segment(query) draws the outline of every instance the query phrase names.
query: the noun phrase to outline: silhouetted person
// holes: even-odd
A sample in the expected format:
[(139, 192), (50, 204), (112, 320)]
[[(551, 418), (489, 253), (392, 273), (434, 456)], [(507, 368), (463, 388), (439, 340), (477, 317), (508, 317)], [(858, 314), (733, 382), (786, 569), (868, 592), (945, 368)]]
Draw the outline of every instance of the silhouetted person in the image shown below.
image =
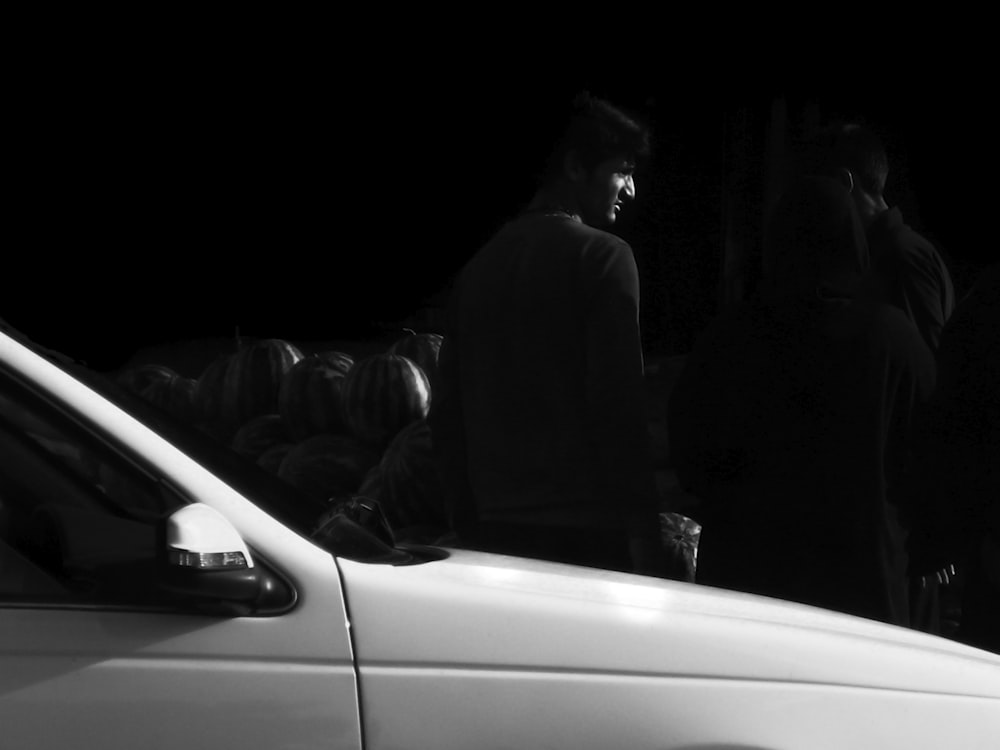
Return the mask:
[[(947, 265), (933, 244), (906, 223), (899, 207), (889, 207), (885, 197), (885, 188), (890, 172), (887, 152), (882, 141), (872, 128), (860, 122), (836, 121), (817, 132), (809, 142), (804, 167), (837, 178), (850, 189), (866, 229), (871, 261), (868, 293), (901, 309), (916, 326), (933, 353), (938, 349), (942, 330), (954, 309), (956, 300), (953, 282)], [(933, 576), (915, 577), (911, 580), (911, 625), (930, 632), (941, 632), (941, 607), (939, 581)]]
[(527, 209), (507, 222), (463, 268), (453, 290), (448, 325), (439, 357), (440, 379), (430, 416), (456, 529), (463, 542), (497, 551), (608, 568), (660, 573), (664, 559), (659, 535), (658, 500), (651, 457), (643, 387), (643, 358), (639, 326), (639, 277), (631, 247), (608, 230), (636, 192), (633, 170), (649, 149), (646, 129), (608, 101), (579, 96), (565, 132), (553, 149), (535, 195)]
[(917, 500), (914, 531), (910, 542), (912, 570), (917, 575), (927, 576), (947, 566), (958, 565), (962, 589), (961, 610), (957, 639), (1000, 653), (1000, 263), (995, 263), (983, 273), (957, 307), (943, 332), (938, 357), (938, 377), (934, 393), (918, 424), (915, 456)]
[(955, 297), (953, 282), (947, 265), (933, 244), (907, 224), (898, 206), (889, 207), (885, 197), (885, 188), (890, 172), (887, 153), (881, 139), (870, 127), (858, 122), (836, 122), (825, 127), (809, 139), (803, 152), (802, 169), (838, 179), (850, 190), (865, 228), (870, 253), (872, 294), (902, 310), (916, 326), (932, 351), (937, 350), (942, 329), (954, 309)]
[(869, 260), (861, 219), (846, 187), (831, 178), (812, 177), (793, 182), (775, 207), (765, 234), (764, 277), (756, 296), (719, 315), (703, 333), (685, 365), (668, 404), (668, 423), (679, 482), (702, 500), (694, 514), (701, 524), (697, 582), (803, 602), (898, 624), (909, 622), (904, 536), (893, 497), (903, 471), (907, 434), (914, 406), (927, 397), (934, 383), (933, 356), (914, 327), (896, 307), (859, 298)]

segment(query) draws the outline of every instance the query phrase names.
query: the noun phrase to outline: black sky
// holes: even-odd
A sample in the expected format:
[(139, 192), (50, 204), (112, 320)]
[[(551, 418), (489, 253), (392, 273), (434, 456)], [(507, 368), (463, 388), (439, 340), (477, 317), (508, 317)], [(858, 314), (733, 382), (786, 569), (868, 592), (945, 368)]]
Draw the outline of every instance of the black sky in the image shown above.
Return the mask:
[[(721, 123), (735, 111), (764, 122), (778, 98), (792, 104), (818, 100), (825, 111), (858, 112), (883, 125), (906, 160), (910, 194), (921, 224), (955, 248), (977, 243), (979, 225), (968, 216), (982, 161), (966, 144), (983, 142), (985, 102), (977, 80), (901, 79), (867, 82), (836, 75), (791, 75), (787, 69), (750, 61), (702, 70), (648, 67), (630, 75), (610, 66), (552, 74), (526, 66), (429, 61), (404, 56), (363, 70), (317, 55), (308, 59), (265, 54), (237, 57), (170, 55), (127, 61), (120, 57), (38, 67), (17, 93), (14, 114), (18, 188), (13, 203), (2, 317), (41, 342), (99, 365), (111, 366), (135, 348), (177, 339), (243, 335), (311, 339), (365, 336), (439, 298), (462, 263), (502, 220), (530, 196), (529, 173), (544, 149), (554, 113), (581, 88), (606, 96), (646, 116), (653, 123), (660, 175), (647, 178), (654, 197), (637, 203), (648, 228), (670, 226), (673, 233), (703, 234), (717, 215)], [(675, 282), (711, 291), (711, 277)]]

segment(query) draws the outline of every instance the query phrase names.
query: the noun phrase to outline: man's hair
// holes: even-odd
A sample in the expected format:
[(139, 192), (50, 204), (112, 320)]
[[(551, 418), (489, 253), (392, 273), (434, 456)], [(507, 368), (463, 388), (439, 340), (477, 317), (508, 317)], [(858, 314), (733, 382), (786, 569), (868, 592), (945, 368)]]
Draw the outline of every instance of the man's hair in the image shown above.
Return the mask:
[(564, 125), (539, 177), (543, 182), (561, 173), (565, 156), (570, 152), (575, 152), (586, 170), (590, 171), (603, 161), (610, 158), (624, 157), (637, 165), (649, 157), (651, 149), (648, 127), (635, 116), (601, 98), (582, 92), (575, 97), (569, 115), (563, 119)]
[(838, 170), (848, 168), (858, 183), (866, 192), (879, 196), (883, 194), (889, 169), (887, 154), (881, 139), (871, 127), (859, 121), (848, 121), (838, 120), (827, 125), (806, 139), (801, 155), (801, 171), (805, 174), (835, 176)]

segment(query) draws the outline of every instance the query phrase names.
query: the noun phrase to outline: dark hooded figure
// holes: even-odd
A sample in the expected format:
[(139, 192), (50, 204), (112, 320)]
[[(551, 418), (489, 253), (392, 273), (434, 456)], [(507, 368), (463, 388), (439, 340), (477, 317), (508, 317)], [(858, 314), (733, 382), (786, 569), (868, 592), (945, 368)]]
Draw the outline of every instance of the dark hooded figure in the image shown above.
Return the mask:
[(701, 500), (696, 519), (702, 523), (697, 575), (700, 583), (784, 598), (898, 624), (908, 624), (905, 536), (895, 495), (905, 462), (912, 410), (928, 396), (934, 381), (934, 358), (915, 327), (896, 307), (860, 298), (859, 288), (869, 260), (863, 226), (847, 189), (833, 179), (812, 177), (793, 182), (775, 207), (766, 233), (764, 280), (756, 296), (719, 316), (701, 336), (679, 379), (668, 406), (668, 423), (680, 482)]
[(961, 577), (961, 618), (955, 638), (1000, 654), (1000, 261), (985, 269), (944, 327), (938, 357), (938, 377), (933, 395), (918, 419), (914, 451), (913, 530), (909, 538), (910, 568), (915, 576), (926, 576), (949, 565), (958, 565)]

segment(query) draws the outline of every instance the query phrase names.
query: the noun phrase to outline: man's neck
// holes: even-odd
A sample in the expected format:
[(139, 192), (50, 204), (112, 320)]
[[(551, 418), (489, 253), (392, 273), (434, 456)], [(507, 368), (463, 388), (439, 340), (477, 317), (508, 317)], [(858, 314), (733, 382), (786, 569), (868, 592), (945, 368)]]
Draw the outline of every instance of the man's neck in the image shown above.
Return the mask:
[(532, 211), (551, 210), (563, 212), (575, 218), (580, 220), (580, 212), (578, 202), (570, 190), (561, 189), (557, 186), (539, 188), (529, 205), (528, 209)]

